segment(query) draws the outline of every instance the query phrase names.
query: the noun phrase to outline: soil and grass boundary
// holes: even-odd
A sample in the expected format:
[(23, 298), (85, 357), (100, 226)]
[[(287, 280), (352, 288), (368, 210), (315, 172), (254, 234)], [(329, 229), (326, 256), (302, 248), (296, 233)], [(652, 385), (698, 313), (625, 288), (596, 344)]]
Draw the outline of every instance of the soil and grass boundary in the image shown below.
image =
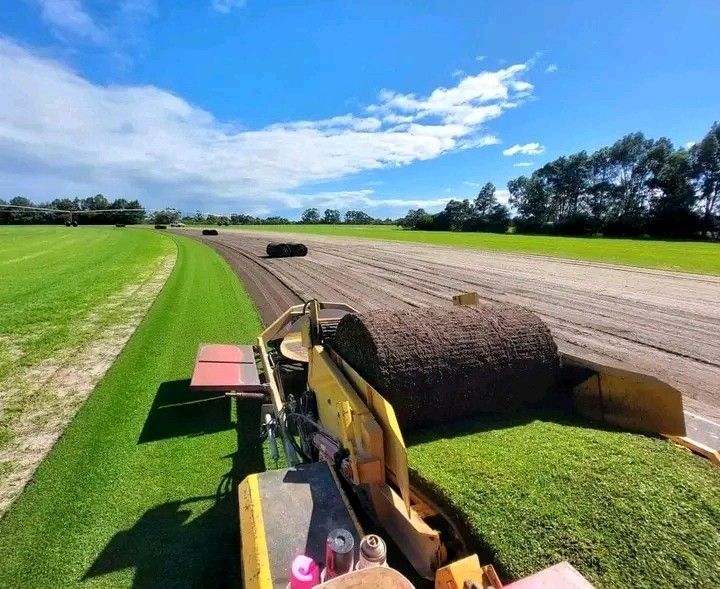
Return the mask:
[(210, 248), (186, 237), (174, 237), (178, 250), (176, 266), (142, 324), (77, 415), (24, 492), (0, 523), (0, 587), (145, 586), (234, 586), (238, 577), (238, 536), (234, 485), (248, 473), (265, 469), (263, 453), (258, 437), (257, 408), (242, 405), (239, 414), (229, 399), (190, 394), (187, 386), (198, 344), (207, 340), (251, 343), (262, 326), (254, 305), (227, 264)]
[(676, 240), (628, 239), (595, 237), (568, 237), (533, 235), (406, 230), (396, 226), (294, 225), (225, 226), (219, 231), (245, 231), (290, 233), (386, 240), (432, 245), (468, 248), (511, 253), (539, 255), (577, 260), (720, 276), (720, 243)]

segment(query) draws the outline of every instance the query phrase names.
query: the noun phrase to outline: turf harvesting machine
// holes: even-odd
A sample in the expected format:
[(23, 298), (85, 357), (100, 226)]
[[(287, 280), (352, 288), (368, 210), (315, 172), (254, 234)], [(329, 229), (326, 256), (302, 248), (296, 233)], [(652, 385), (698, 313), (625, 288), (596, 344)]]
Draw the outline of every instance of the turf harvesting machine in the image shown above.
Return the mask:
[[(192, 389), (223, 391), (240, 399), (262, 400), (261, 421), (273, 457), (278, 460), (281, 448), (289, 467), (250, 475), (238, 486), (243, 580), (246, 589), (301, 587), (408, 587), (433, 585), (438, 589), (503, 587), (490, 562), (482, 564), (469, 550), (462, 524), (446, 513), (431, 495), (411, 481), (403, 433), (463, 419), (482, 412), (505, 412), (548, 401), (563, 402), (586, 418), (636, 431), (659, 433), (682, 440), (685, 433), (681, 393), (651, 376), (593, 363), (560, 353), (546, 325), (530, 311), (515, 305), (479, 306), (475, 292), (454, 297), (455, 306), (359, 313), (346, 304), (313, 301), (291, 307), (259, 335), (257, 346), (201, 345), (191, 383)], [(546, 588), (587, 588), (591, 585), (565, 561), (507, 586), (513, 589)], [(396, 569), (405, 567), (414, 584)], [(363, 535), (369, 525), (377, 534)]]

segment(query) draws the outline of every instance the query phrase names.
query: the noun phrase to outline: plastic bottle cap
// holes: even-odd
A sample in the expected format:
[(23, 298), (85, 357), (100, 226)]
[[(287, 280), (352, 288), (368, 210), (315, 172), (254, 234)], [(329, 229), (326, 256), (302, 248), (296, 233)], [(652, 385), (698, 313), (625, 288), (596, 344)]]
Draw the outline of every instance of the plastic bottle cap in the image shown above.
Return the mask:
[(309, 589), (319, 584), (320, 573), (318, 565), (312, 558), (305, 555), (298, 555), (293, 561), (291, 565), (290, 585), (291, 589)]

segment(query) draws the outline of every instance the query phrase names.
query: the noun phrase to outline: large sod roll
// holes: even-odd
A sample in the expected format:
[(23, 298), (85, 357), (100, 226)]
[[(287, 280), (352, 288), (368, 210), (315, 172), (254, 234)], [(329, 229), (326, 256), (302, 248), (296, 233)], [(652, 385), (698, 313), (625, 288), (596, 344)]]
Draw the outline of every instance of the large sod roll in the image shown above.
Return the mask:
[(544, 398), (556, 385), (559, 369), (558, 350), (547, 327), (535, 314), (520, 306), (505, 304), (484, 306), (436, 307), (407, 310), (380, 310), (343, 316), (339, 324), (331, 346), (392, 404), (403, 432), (435, 424), (447, 423), (482, 412), (509, 412)]

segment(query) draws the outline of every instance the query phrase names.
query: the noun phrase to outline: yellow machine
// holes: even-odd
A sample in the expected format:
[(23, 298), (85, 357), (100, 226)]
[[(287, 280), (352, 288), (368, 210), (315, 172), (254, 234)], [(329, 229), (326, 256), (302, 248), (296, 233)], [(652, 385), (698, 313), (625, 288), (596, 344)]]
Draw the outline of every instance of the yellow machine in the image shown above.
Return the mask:
[[(355, 311), (345, 304), (313, 301), (290, 308), (259, 336), (256, 350), (265, 379), (262, 385), (271, 402), (263, 407), (262, 417), (272, 453), (277, 457), (279, 441), (289, 468), (248, 476), (239, 487), (241, 545), (245, 589), (288, 586), (290, 561), (301, 552), (323, 562), (327, 535), (332, 528), (348, 529), (358, 543), (364, 533), (363, 524), (369, 522), (401, 552), (415, 578), (431, 580), (436, 588), (502, 587), (491, 565), (481, 565), (476, 555), (468, 554), (461, 533), (436, 504), (410, 481), (406, 447), (393, 406), (325, 342), (325, 336), (336, 326), (340, 316)], [(563, 376), (579, 413), (597, 421), (610, 423), (631, 430), (657, 433), (682, 439), (685, 434), (681, 395), (677, 390), (650, 376), (595, 364), (576, 357), (561, 355)], [(397, 571), (359, 572), (325, 582), (328, 587), (384, 586), (401, 587)], [(587, 587), (591, 586), (571, 567), (564, 562), (547, 573), (554, 587)], [(477, 299), (470, 294), (456, 298), (455, 304), (475, 304)], [(313, 410), (309, 412), (303, 391), (313, 396)], [(542, 586), (542, 580), (517, 587)]]

